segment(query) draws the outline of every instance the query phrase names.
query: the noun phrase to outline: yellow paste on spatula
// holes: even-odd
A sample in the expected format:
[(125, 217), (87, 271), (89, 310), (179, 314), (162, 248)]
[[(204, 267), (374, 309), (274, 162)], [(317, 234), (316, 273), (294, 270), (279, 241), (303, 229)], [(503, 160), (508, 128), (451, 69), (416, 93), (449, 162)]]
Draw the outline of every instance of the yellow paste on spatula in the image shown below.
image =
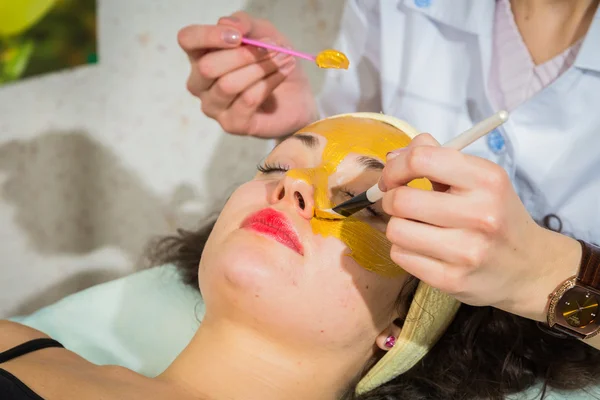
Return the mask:
[(349, 61), (346, 55), (343, 53), (333, 49), (328, 49), (322, 51), (316, 56), (315, 61), (318, 67), (323, 68), (348, 69), (349, 65)]

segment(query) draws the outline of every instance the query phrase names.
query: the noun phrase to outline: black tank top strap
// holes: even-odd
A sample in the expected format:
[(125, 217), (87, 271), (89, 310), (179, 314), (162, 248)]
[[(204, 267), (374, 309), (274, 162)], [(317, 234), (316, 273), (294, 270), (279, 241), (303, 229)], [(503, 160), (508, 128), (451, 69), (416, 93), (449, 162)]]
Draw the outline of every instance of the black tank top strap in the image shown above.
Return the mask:
[(0, 364), (16, 358), (42, 349), (56, 347), (61, 348), (65, 347), (57, 341), (53, 339), (47, 338), (40, 338), (38, 339), (34, 339), (14, 347), (1, 353), (0, 354)]

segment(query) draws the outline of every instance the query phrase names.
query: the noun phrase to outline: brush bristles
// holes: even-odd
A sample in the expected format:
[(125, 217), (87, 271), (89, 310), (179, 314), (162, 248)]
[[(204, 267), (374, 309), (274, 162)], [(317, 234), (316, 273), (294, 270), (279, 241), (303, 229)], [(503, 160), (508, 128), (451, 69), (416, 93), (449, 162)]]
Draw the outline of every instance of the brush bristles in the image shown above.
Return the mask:
[(328, 220), (338, 220), (343, 219), (346, 217), (337, 213), (331, 209), (325, 209), (323, 210), (315, 209), (315, 216), (317, 219)]

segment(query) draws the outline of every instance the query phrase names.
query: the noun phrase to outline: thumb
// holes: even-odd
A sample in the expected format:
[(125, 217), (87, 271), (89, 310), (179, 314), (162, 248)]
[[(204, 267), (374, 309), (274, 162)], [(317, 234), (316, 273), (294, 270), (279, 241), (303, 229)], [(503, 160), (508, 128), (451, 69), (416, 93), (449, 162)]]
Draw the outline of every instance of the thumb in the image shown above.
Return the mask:
[(217, 25), (227, 26), (233, 28), (237, 30), (244, 36), (248, 36), (252, 30), (253, 26), (253, 18), (248, 14), (244, 12), (238, 12), (226, 17), (222, 17), (218, 20)]
[(440, 144), (431, 134), (427, 133), (421, 133), (413, 138), (410, 143), (408, 147), (421, 146), (433, 146), (438, 147), (441, 145)]
[[(414, 138), (410, 143), (409, 147), (418, 146), (430, 146), (439, 147), (440, 143), (429, 133), (421, 133)], [(442, 192), (446, 192), (449, 188), (449, 186), (436, 182), (430, 180), (434, 191)]]
[(405, 147), (393, 150), (389, 152), (386, 156), (387, 161), (391, 161), (394, 158), (401, 153), (406, 151), (407, 149), (412, 148), (418, 146), (430, 146), (439, 147), (440, 145), (438, 141), (429, 133), (421, 133), (413, 138), (409, 144)]

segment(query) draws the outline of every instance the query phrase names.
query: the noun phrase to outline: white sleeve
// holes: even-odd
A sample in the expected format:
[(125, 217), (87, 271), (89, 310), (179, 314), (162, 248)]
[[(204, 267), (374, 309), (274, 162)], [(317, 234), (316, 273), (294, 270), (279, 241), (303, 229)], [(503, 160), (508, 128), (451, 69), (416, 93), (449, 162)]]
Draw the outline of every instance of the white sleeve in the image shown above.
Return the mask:
[(380, 29), (379, 0), (347, 0), (341, 21), (340, 31), (333, 48), (342, 52), (348, 57), (350, 65), (348, 70), (326, 70), (322, 89), (317, 98), (318, 113), (321, 118), (337, 114), (361, 111), (381, 112), (381, 96), (379, 72), (380, 54)]

